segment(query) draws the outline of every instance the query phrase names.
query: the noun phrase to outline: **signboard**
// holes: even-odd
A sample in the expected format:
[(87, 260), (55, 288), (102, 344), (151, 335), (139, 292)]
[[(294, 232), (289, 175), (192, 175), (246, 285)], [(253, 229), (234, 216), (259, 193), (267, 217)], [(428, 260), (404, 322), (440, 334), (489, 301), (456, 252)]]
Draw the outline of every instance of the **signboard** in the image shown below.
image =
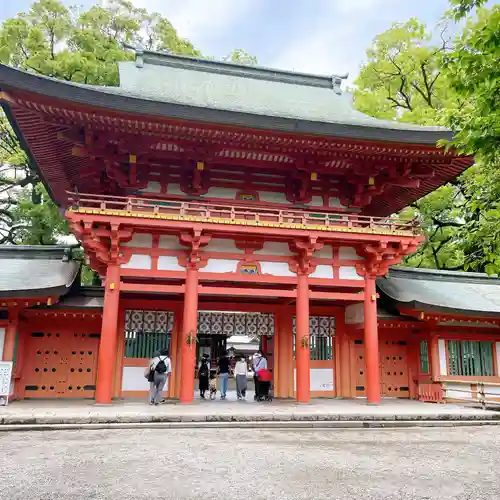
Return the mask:
[[(329, 392), (335, 390), (334, 379), (334, 372), (333, 368), (310, 368), (310, 390), (317, 392)], [(296, 369), (294, 369), (294, 388), (296, 391)]]
[(11, 387), (12, 371), (13, 365), (12, 361), (0, 361), (0, 401), (6, 406), (8, 403), (8, 399), (11, 391)]

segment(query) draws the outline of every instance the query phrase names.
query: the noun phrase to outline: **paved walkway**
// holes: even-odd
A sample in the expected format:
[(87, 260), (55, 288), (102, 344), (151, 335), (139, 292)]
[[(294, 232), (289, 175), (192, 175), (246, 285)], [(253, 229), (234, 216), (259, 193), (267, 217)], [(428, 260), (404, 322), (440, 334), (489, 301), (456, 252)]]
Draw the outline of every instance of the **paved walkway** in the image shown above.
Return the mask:
[(190, 422), (313, 421), (339, 421), (450, 420), (500, 420), (500, 412), (491, 411), (451, 404), (434, 404), (408, 400), (384, 399), (380, 406), (368, 406), (364, 400), (316, 399), (307, 404), (298, 404), (292, 400), (275, 400), (271, 402), (238, 401), (231, 399), (231, 394), (228, 400), (223, 401), (195, 400), (191, 405), (183, 405), (176, 403), (168, 403), (157, 406), (151, 406), (140, 400), (120, 400), (109, 406), (96, 406), (91, 400), (39, 400), (14, 402), (6, 407), (0, 407), (0, 424), (59, 424), (112, 423), (172, 422)]

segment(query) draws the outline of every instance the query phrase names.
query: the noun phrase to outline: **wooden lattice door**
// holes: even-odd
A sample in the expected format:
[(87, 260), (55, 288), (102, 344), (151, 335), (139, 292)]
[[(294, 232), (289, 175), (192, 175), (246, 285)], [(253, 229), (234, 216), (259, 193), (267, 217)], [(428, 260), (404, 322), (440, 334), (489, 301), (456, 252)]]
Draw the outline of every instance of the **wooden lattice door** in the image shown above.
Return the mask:
[(60, 398), (64, 397), (77, 398), (93, 398), (95, 393), (97, 357), (99, 342), (99, 334), (85, 333), (72, 333), (54, 330), (50, 332), (31, 332), (27, 340), (22, 382), (26, 398)]
[(382, 394), (389, 397), (407, 398), (410, 396), (409, 391), (409, 379), (408, 366), (407, 345), (406, 341), (390, 339), (392, 340), (382, 340), (380, 343), (380, 359)]
[[(407, 348), (407, 341), (390, 339), (392, 340), (381, 339), (379, 345), (380, 372), (381, 388), (381, 395), (388, 397), (409, 398), (409, 378)], [(366, 395), (365, 354), (365, 347), (362, 339), (353, 340), (351, 358), (354, 371), (354, 387), (356, 397), (363, 397)]]

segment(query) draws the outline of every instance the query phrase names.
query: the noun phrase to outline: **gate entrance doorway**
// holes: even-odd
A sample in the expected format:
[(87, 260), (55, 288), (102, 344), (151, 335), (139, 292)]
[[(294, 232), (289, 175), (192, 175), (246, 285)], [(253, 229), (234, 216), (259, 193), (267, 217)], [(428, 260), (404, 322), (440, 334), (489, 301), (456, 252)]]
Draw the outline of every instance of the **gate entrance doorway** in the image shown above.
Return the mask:
[(244, 354), (250, 356), (260, 349), (267, 355), (269, 367), (272, 367), (272, 361), (273, 351), (272, 347), (275, 327), (274, 314), (270, 313), (240, 312), (212, 311), (200, 311), (198, 315), (198, 327), (197, 336), (198, 342), (197, 363), (203, 354), (207, 354), (214, 365), (223, 352), (228, 351), (230, 355)]
[[(198, 316), (196, 366), (198, 367), (202, 356), (207, 354), (211, 362), (211, 367), (214, 371), (217, 366), (217, 361), (223, 353), (227, 352), (233, 369), (238, 358), (243, 356), (248, 360), (249, 368), (251, 368), (251, 360), (254, 354), (260, 350), (266, 356), (269, 370), (273, 373), (274, 361), (274, 344), (275, 322), (274, 314), (270, 313), (248, 312), (208, 311), (199, 311)], [(234, 393), (234, 397), (230, 395), (228, 399), (236, 399), (236, 388), (234, 378), (229, 378), (229, 394)], [(253, 379), (252, 372), (248, 370), (247, 381), (249, 393), (253, 393)], [(199, 392), (195, 384), (195, 395)]]

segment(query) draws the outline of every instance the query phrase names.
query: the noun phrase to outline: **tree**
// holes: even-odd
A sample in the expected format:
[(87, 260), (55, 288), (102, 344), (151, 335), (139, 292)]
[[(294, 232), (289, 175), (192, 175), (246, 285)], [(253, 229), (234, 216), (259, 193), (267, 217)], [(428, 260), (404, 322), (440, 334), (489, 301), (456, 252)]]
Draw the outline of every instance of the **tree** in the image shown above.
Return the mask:
[[(31, 72), (64, 80), (95, 85), (118, 85), (118, 62), (132, 59), (134, 55), (125, 48), (124, 44), (140, 46), (148, 49), (200, 57), (201, 53), (187, 40), (181, 38), (168, 20), (157, 13), (149, 13), (144, 9), (137, 9), (130, 0), (111, 0), (104, 6), (95, 5), (86, 10), (65, 7), (60, 0), (38, 0), (33, 3), (29, 11), (7, 20), (0, 27), (0, 62)], [(22, 150), (5, 117), (0, 114), (0, 202), (0, 243), (28, 243), (39, 244), (56, 243), (58, 235), (67, 234), (67, 227), (62, 216), (41, 184), (37, 169)], [(228, 57), (231, 61), (254, 65), (257, 60), (239, 48)]]
[(258, 61), (256, 57), (251, 55), (246, 51), (242, 49), (235, 49), (234, 51), (223, 59), (226, 62), (230, 62), (240, 64), (252, 65), (256, 65)]
[(480, 7), (488, 1), (486, 0), (450, 0), (450, 4), (452, 5), (451, 15), (457, 21), (467, 16), (471, 11)]
[(496, 5), (490, 9), (481, 8), (477, 12), (477, 19), (469, 19), (462, 34), (455, 44), (454, 49), (443, 61), (443, 76), (456, 96), (456, 104), (446, 109), (443, 114), (446, 122), (457, 134), (448, 146), (452, 146), (465, 153), (475, 155), (477, 163), (475, 167), (465, 178), (468, 197), (467, 211), (465, 215), (461, 235), (464, 242), (466, 269), (483, 270), (489, 273), (500, 273), (500, 100), (500, 72), (498, 68), (500, 57), (500, 6)]
[[(395, 23), (385, 32), (375, 37), (373, 44), (367, 51), (367, 63), (363, 66), (357, 79), (354, 95), (357, 108), (366, 113), (384, 119), (392, 119), (421, 124), (438, 124), (442, 110), (449, 106), (454, 97), (442, 75), (442, 60), (451, 49), (445, 26), (440, 30), (437, 36), (427, 31), (425, 26), (414, 18), (405, 23)], [(425, 243), (411, 256), (405, 260), (408, 265), (418, 267), (428, 267), (440, 269), (461, 269), (465, 261), (458, 237), (458, 232), (461, 226), (460, 211), (464, 202), (462, 181), (458, 180), (453, 184), (443, 186), (427, 196), (415, 202), (403, 212), (403, 216), (419, 218), (427, 236)]]
[[(452, 146), (465, 154), (475, 154), (476, 164), (456, 180), (419, 200), (403, 211), (403, 215), (419, 217), (428, 238), (415, 254), (405, 259), (408, 265), (441, 269), (486, 271), (491, 274), (500, 270), (500, 217), (498, 201), (500, 194), (499, 152), (498, 77), (497, 62), (500, 55), (497, 35), (500, 30), (500, 6), (491, 10), (479, 9), (477, 23), (470, 20), (460, 38), (451, 44), (441, 29), (438, 36), (427, 33), (424, 26), (413, 19), (403, 24), (396, 24), (386, 32), (376, 37), (373, 46), (367, 51), (368, 62), (361, 70), (355, 93), (356, 103), (359, 109), (374, 116), (426, 124), (445, 124), (456, 132), (455, 140), (446, 146)], [(478, 6), (480, 2), (453, 2), (459, 8), (465, 8), (467, 12)]]
[(375, 37), (373, 44), (367, 51), (368, 62), (363, 66), (356, 81), (355, 101), (358, 109), (373, 116), (385, 119), (396, 119), (408, 122), (424, 124), (436, 124), (440, 109), (444, 106), (449, 95), (441, 77), (441, 59), (449, 48), (449, 42), (445, 36), (446, 28), (440, 32), (440, 42), (437, 46), (432, 40), (432, 34), (427, 32), (425, 25), (414, 18), (405, 23), (395, 23), (385, 32)]

